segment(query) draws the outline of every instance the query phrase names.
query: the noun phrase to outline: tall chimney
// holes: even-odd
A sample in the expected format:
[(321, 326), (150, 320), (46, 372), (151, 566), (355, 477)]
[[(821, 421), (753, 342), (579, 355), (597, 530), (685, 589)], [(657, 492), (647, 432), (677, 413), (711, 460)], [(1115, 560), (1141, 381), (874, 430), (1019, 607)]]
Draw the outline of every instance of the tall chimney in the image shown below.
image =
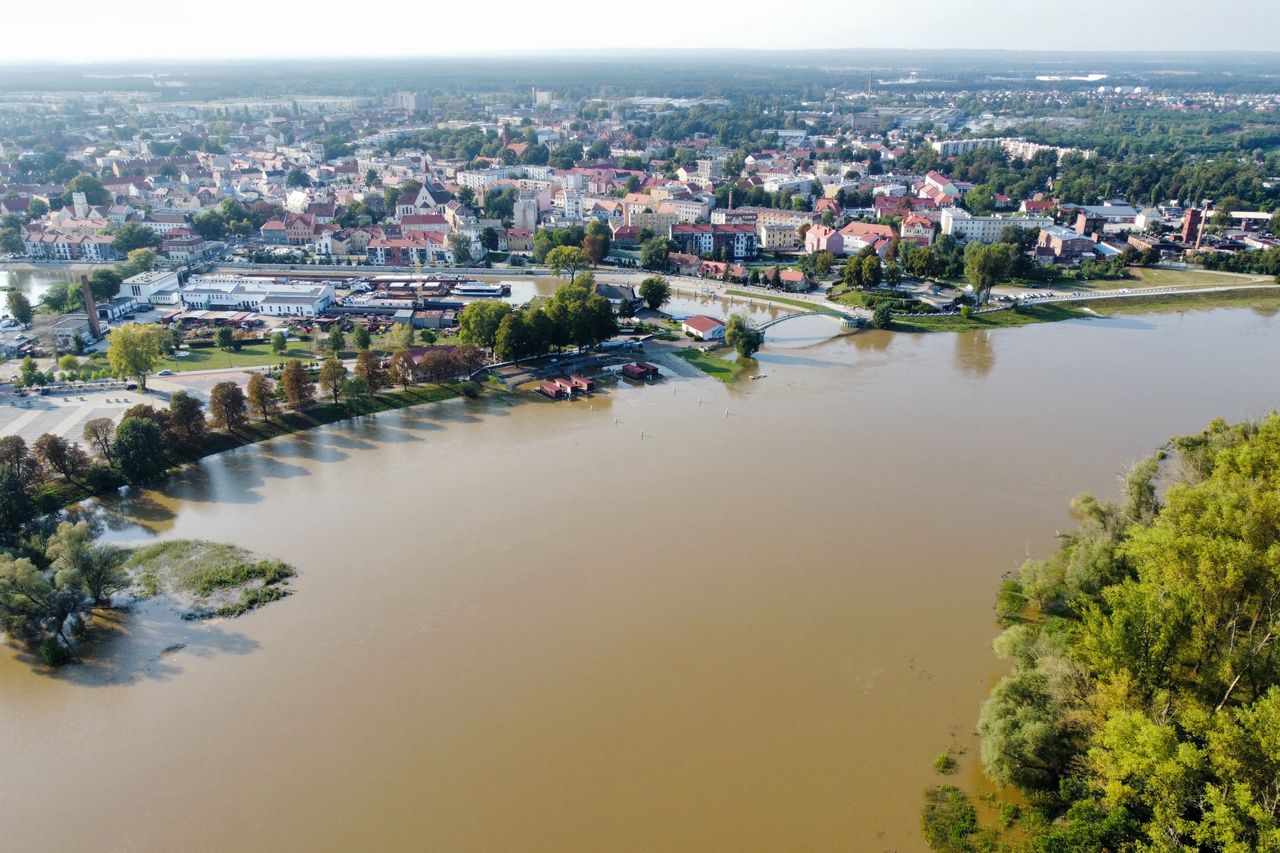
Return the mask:
[(101, 329), (98, 317), (96, 304), (91, 289), (88, 276), (81, 274), (81, 281), (82, 292), (87, 313), (89, 326), (95, 340), (101, 338)]

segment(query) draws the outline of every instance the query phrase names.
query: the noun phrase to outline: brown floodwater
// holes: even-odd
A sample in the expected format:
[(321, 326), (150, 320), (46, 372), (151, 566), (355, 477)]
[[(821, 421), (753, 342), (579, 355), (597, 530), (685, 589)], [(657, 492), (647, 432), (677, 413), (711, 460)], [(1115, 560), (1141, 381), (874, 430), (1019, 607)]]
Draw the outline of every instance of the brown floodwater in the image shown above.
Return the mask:
[[(155, 535), (230, 540), (297, 565), (294, 596), (238, 620), (188, 624), (157, 602), (140, 607), (84, 663), (49, 676), (8, 652), (0, 656), (0, 846), (14, 850), (636, 850), (920, 850), (917, 810), (937, 753), (960, 748), (963, 781), (973, 769), (978, 704), (1003, 667), (990, 651), (998, 579), (1027, 556), (1050, 553), (1069, 498), (1086, 489), (1114, 495), (1120, 472), (1169, 436), (1201, 429), (1211, 417), (1260, 417), (1280, 400), (1280, 317), (1243, 309), (1055, 324), (979, 334), (914, 336), (867, 333), (804, 345), (822, 330), (805, 319), (774, 326), (755, 380), (730, 388), (708, 379), (671, 379), (652, 387), (619, 386), (582, 403), (462, 401), (367, 419), (224, 454), (116, 508)], [(145, 532), (119, 519), (111, 535), (136, 540)]]

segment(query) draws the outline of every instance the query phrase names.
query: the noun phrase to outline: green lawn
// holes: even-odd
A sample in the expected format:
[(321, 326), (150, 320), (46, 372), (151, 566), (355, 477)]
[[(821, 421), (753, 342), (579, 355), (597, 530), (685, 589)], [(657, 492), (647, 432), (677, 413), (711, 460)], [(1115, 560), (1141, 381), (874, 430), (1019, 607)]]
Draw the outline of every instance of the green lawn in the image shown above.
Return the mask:
[(1064, 304), (1053, 304), (1024, 307), (1019, 313), (1009, 309), (988, 313), (971, 315), (968, 319), (958, 315), (941, 315), (934, 317), (915, 317), (893, 320), (890, 330), (915, 333), (932, 332), (953, 332), (1013, 327), (1087, 317), (1087, 313), (1076, 307)]
[(732, 289), (726, 289), (725, 295), (745, 297), (783, 304), (808, 311), (813, 311), (840, 316), (840, 312), (818, 303), (810, 302), (778, 296), (755, 293)]
[(246, 344), (238, 351), (228, 351), (215, 347), (190, 348), (188, 357), (179, 359), (171, 358), (162, 358), (155, 369), (178, 372), (224, 368), (251, 367), (277, 364), (287, 359), (313, 360), (314, 356), (308, 344), (292, 342), (283, 355), (272, 354), (269, 343)]
[(1240, 284), (1248, 284), (1252, 280), (1263, 284), (1271, 279), (1267, 276), (1245, 276), (1209, 271), (1133, 267), (1129, 270), (1136, 276), (1134, 280), (1106, 283), (1118, 287), (1206, 286)]
[(713, 353), (706, 353), (692, 347), (688, 347), (677, 351), (675, 354), (687, 362), (693, 365), (706, 374), (726, 383), (735, 380), (740, 369), (733, 363), (718, 357)]
[(1225, 307), (1280, 307), (1280, 286), (1263, 286), (1257, 288), (1214, 292), (1126, 297), (1113, 299), (1092, 301), (1087, 304), (1091, 310), (1101, 315), (1108, 316), (1125, 313), (1151, 313)]
[(1027, 306), (1016, 312), (1010, 309), (973, 316), (967, 319), (957, 315), (945, 315), (934, 317), (916, 317), (893, 321), (892, 330), (907, 332), (951, 332), (1022, 326), (1046, 322), (1123, 314), (1167, 312), (1222, 307), (1263, 307), (1280, 308), (1280, 286), (1261, 286), (1256, 288), (1215, 292), (1122, 297), (1078, 303), (1061, 303)]
[(836, 302), (846, 306), (857, 307), (863, 307), (864, 303), (864, 293), (855, 289), (848, 289), (841, 291), (831, 298)]

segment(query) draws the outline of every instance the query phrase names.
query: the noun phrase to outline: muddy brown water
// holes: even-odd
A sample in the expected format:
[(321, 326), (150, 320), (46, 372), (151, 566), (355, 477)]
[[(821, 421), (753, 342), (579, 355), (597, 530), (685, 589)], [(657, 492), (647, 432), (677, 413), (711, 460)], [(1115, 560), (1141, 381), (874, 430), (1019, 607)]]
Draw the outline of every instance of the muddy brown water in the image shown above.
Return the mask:
[(1086, 489), (1114, 495), (1119, 472), (1169, 436), (1199, 429), (1212, 417), (1259, 417), (1280, 400), (1280, 318), (1263, 312), (1218, 311), (1057, 324), (979, 334), (914, 336), (868, 333), (812, 344), (824, 317), (774, 326), (755, 380), (730, 388), (708, 379), (672, 379), (652, 387), (620, 386), (581, 403), (457, 402), (371, 418), (214, 457), (161, 489), (120, 502), (113, 537), (202, 537), (232, 541), (297, 565), (296, 595), (239, 620), (186, 624), (159, 602), (141, 606), (81, 665), (44, 675), (9, 651), (0, 656), (0, 835), (7, 850), (920, 850), (917, 810), (938, 753), (961, 748), (962, 780), (971, 776), (977, 707), (1002, 665), (991, 653), (993, 598), (1002, 572), (1052, 549), (1070, 497)]

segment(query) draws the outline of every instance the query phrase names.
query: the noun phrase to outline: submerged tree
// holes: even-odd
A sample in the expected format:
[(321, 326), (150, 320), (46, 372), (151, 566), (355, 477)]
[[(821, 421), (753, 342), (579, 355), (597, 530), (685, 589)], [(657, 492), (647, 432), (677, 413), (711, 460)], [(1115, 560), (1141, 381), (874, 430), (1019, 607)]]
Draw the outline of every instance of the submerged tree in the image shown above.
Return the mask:
[(747, 318), (742, 315), (735, 314), (730, 317), (725, 330), (726, 342), (733, 347), (741, 358), (751, 358), (760, 348), (764, 341), (764, 332), (756, 328)]

